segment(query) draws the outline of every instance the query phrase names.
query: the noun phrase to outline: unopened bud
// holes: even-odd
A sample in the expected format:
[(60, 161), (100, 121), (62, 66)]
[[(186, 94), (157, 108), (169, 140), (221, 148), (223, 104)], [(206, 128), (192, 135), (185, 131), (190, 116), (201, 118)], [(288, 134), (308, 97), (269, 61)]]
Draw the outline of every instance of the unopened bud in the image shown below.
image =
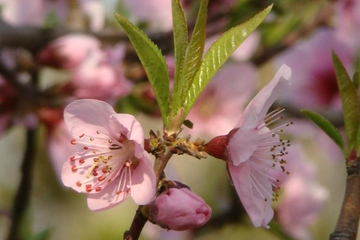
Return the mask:
[(212, 213), (211, 209), (204, 201), (204, 200), (192, 192), (187, 188), (170, 188), (164, 192), (157, 197), (149, 206), (149, 220), (154, 223), (164, 228), (174, 230), (181, 231), (200, 227), (204, 225), (209, 219)]

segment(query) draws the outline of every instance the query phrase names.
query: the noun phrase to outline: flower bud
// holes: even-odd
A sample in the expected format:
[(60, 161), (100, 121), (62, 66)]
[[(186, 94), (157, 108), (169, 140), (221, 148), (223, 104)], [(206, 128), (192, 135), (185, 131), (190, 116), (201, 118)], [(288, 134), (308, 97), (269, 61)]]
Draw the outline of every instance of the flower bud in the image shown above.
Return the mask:
[(154, 223), (164, 228), (180, 231), (196, 228), (203, 226), (209, 219), (211, 215), (211, 209), (204, 201), (204, 200), (186, 188), (170, 188), (161, 194), (150, 204), (149, 209), (149, 220)]

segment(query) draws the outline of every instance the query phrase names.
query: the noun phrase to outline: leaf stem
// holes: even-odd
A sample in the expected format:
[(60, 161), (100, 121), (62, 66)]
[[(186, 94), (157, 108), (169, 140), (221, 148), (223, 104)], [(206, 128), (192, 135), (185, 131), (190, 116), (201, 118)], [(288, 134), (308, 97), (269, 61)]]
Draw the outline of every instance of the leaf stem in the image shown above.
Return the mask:
[(336, 226), (334, 232), (330, 236), (329, 240), (355, 240), (357, 233), (359, 224), (360, 212), (360, 156), (356, 160), (348, 162), (347, 171), (346, 187), (345, 194), (339, 218)]
[(22, 175), (18, 189), (16, 194), (14, 198), (14, 203), (12, 207), (11, 214), (11, 218), (12, 220), (7, 237), (8, 240), (20, 239), (20, 228), (30, 199), (32, 184), (33, 166), (34, 166), (36, 143), (36, 129), (28, 129), (26, 133), (26, 147), (21, 167), (21, 171)]

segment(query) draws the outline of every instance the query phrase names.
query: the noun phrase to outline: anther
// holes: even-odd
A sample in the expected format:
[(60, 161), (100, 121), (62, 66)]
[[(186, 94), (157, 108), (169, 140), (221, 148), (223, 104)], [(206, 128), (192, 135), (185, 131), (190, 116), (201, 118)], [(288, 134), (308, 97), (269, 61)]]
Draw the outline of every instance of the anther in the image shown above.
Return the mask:
[(74, 139), (73, 139), (69, 142), (73, 145), (77, 144), (76, 143), (76, 140)]

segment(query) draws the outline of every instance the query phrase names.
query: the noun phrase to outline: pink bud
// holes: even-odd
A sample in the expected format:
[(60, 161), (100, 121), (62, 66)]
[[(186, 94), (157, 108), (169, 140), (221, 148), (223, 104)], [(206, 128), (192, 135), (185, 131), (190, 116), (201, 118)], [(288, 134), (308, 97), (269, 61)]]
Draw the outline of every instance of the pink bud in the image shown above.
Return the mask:
[(150, 205), (150, 209), (149, 220), (165, 228), (173, 230), (181, 231), (200, 227), (204, 225), (209, 219), (212, 213), (211, 209), (204, 201), (204, 200), (186, 188), (171, 188), (157, 197)]

